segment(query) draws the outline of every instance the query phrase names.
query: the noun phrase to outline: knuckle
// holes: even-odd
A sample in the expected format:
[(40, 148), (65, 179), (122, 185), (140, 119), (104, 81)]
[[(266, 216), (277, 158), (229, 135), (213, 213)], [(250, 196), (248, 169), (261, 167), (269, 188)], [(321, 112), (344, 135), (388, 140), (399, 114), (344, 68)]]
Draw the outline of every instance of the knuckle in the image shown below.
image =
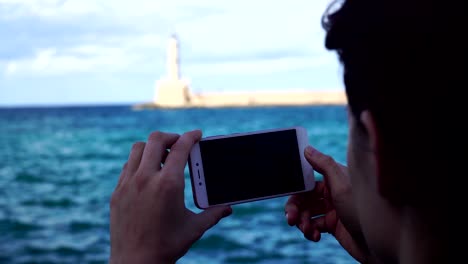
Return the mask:
[(174, 178), (172, 174), (170, 173), (165, 172), (161, 173), (159, 181), (160, 185), (163, 186), (167, 187), (168, 186), (170, 187), (174, 185), (175, 181), (172, 179)]
[(167, 177), (160, 179), (158, 187), (159, 191), (160, 194), (165, 195), (165, 194), (173, 192), (175, 186), (174, 181)]
[(174, 177), (174, 175), (172, 174), (161, 174), (160, 176), (159, 185), (161, 189), (166, 190), (172, 190), (177, 188), (182, 185), (177, 180), (178, 177)]
[(162, 171), (163, 175), (162, 177), (171, 179), (175, 179), (179, 178), (177, 176), (180, 172), (180, 168), (178, 168), (175, 166), (170, 166), (172, 167), (166, 166), (164, 170)]
[(157, 131), (153, 132), (149, 135), (148, 140), (149, 141), (159, 141), (163, 140), (164, 136), (164, 133), (160, 131)]

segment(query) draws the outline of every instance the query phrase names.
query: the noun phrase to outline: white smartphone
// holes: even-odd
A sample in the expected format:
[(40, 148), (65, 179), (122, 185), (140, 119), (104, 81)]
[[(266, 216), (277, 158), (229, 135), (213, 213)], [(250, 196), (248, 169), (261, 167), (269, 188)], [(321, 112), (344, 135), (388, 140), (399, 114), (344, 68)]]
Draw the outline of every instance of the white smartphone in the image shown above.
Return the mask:
[(194, 199), (197, 207), (203, 209), (219, 205), (230, 205), (278, 197), (312, 190), (315, 186), (315, 180), (312, 166), (307, 162), (304, 156), (304, 150), (308, 143), (308, 138), (306, 129), (302, 127), (283, 128), (215, 136), (203, 138), (192, 148), (188, 161)]

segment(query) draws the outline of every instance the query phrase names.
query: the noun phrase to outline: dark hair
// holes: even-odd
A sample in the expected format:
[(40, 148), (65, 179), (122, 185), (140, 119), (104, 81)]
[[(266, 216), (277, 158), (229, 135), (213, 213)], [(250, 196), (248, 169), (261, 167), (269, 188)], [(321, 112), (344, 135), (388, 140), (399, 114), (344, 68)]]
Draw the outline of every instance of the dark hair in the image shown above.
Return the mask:
[[(401, 177), (401, 184), (393, 186), (401, 195), (400, 199), (408, 201), (426, 200), (431, 193), (414, 192), (416, 188), (432, 188), (440, 186), (441, 181), (436, 172), (447, 173), (436, 166), (445, 167), (451, 165), (453, 154), (451, 154), (466, 136), (456, 136), (461, 120), (452, 122), (452, 118), (468, 119), (455, 110), (462, 88), (466, 86), (466, 80), (462, 80), (464, 76), (461, 53), (467, 48), (462, 44), (465, 31), (462, 21), (465, 17), (454, 3), (449, 4), (443, 1), (379, 0), (347, 0), (333, 3), (332, 7), (339, 3), (343, 5), (336, 11), (327, 11), (322, 20), (323, 26), (327, 32), (325, 44), (326, 48), (337, 52), (344, 68), (344, 82), (349, 106), (357, 121), (363, 110), (369, 110), (375, 119), (379, 133), (382, 138), (382, 153), (387, 161), (388, 169), (395, 173), (395, 177)], [(397, 164), (402, 171), (393, 171), (391, 164)]]

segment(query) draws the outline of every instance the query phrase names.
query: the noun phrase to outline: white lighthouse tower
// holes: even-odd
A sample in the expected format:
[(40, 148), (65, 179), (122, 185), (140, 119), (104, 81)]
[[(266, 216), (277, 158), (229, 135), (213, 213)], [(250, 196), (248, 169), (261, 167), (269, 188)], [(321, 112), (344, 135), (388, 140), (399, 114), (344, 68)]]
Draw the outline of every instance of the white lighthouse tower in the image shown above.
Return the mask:
[(190, 103), (190, 99), (188, 87), (188, 83), (185, 81), (180, 79), (180, 69), (179, 46), (179, 42), (177, 37), (174, 33), (168, 40), (166, 64), (167, 70), (167, 76), (166, 76), (160, 80), (156, 81), (156, 88), (154, 102), (157, 105), (163, 107), (182, 107), (186, 106)]

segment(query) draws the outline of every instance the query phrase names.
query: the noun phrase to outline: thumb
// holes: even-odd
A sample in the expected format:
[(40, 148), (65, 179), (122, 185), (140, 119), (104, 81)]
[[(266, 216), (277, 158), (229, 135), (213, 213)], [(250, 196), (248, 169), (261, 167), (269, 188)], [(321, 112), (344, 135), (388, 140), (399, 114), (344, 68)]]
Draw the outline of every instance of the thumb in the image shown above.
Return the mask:
[(310, 163), (314, 170), (318, 172), (323, 175), (324, 179), (328, 186), (332, 191), (340, 187), (344, 182), (343, 180), (345, 176), (342, 169), (340, 164), (338, 163), (330, 156), (322, 153), (316, 149), (308, 145), (305, 149), (305, 156), (306, 160)]
[(196, 216), (196, 223), (199, 228), (204, 232), (209, 229), (215, 225), (223, 218), (228, 216), (232, 214), (232, 208), (228, 206), (214, 206), (216, 207), (209, 208), (203, 211)]

